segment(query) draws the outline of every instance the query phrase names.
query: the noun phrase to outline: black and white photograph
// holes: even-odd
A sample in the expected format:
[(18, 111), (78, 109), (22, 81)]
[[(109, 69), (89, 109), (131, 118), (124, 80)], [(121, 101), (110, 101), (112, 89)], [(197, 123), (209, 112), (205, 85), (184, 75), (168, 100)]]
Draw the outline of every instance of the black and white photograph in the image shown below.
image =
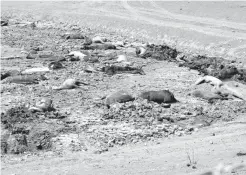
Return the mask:
[(44, 0), (15, 1), (3, 0), (1, 4), (1, 58), (0, 62), (1, 78), (1, 175), (8, 175), (246, 175), (246, 1), (219, 0), (215, 1), (195, 1), (179, 0), (175, 1), (137, 0), (88, 0), (66, 1), (56, 0), (52, 1)]

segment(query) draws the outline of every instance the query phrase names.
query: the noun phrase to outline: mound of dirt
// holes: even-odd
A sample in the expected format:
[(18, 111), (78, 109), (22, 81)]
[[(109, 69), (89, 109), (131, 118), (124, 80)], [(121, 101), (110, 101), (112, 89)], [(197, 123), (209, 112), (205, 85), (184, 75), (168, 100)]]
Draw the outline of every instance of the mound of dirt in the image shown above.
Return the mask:
[(206, 75), (210, 75), (218, 78), (223, 80), (228, 79), (233, 79), (241, 81), (246, 82), (246, 75), (244, 70), (240, 70), (229, 61), (219, 57), (209, 57), (198, 55), (199, 56), (187, 57), (183, 60), (185, 60), (185, 62), (179, 65), (183, 66), (191, 68), (189, 69), (194, 69)]
[[(191, 69), (197, 70), (205, 75), (210, 75), (218, 78), (222, 80), (229, 79), (237, 80), (241, 82), (246, 83), (246, 70), (237, 68), (236, 66), (232, 64), (232, 61), (226, 60), (220, 57), (208, 57), (203, 55), (199, 55), (193, 56), (184, 55), (182, 58), (181, 62), (179, 62), (179, 66), (189, 67)], [(147, 46), (146, 52), (140, 57), (145, 58), (150, 58), (158, 60), (164, 60), (168, 61), (177, 62), (177, 56), (179, 53), (177, 50), (166, 45), (154, 45), (154, 44)]]
[(1, 122), (5, 131), (2, 135), (2, 139), (1, 146), (3, 153), (16, 153), (14, 154), (22, 153), (26, 151), (46, 150), (52, 147), (51, 138), (59, 134), (63, 130), (60, 128), (65, 128), (64, 124), (61, 121), (61, 124), (57, 124), (56, 120), (59, 119), (65, 118), (65, 116), (58, 112), (34, 112), (30, 110), (24, 106), (20, 106), (9, 109), (6, 113), (2, 113)]
[(155, 45), (153, 44), (148, 46), (146, 52), (140, 57), (145, 58), (146, 58), (150, 57), (154, 59), (159, 60), (174, 61), (178, 54), (177, 50), (170, 47), (166, 45)]

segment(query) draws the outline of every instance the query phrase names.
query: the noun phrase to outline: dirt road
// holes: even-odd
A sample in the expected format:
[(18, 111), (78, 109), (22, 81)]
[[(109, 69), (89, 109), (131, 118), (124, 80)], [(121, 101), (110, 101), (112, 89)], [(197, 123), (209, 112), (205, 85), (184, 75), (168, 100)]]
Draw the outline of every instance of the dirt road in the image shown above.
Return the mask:
[[(2, 174), (75, 174), (155, 174), (175, 174), (179, 175), (192, 174), (196, 174), (210, 170), (221, 162), (225, 164), (231, 164), (245, 162), (245, 156), (239, 157), (235, 155), (241, 151), (245, 151), (245, 142), (246, 138), (245, 131), (245, 118), (235, 122), (224, 124), (219, 124), (212, 127), (202, 129), (190, 136), (162, 139), (157, 142), (140, 143), (136, 145), (129, 145), (118, 148), (114, 148), (108, 152), (98, 155), (92, 154), (94, 153), (83, 152), (71, 154), (71, 153), (59, 158), (51, 158), (48, 156), (41, 158), (22, 158), (22, 161), (18, 163), (14, 163), (2, 164)], [(192, 157), (194, 150), (194, 161), (197, 161), (196, 169), (187, 166), (188, 161), (187, 153)], [(244, 171), (237, 171), (233, 174), (245, 174), (245, 168)]]

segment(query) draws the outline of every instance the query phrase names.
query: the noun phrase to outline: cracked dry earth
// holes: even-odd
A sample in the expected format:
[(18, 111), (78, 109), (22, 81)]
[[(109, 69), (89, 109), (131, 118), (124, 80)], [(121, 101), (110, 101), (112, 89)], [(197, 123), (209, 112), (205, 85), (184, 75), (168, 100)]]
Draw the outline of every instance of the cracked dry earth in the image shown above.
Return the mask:
[[(90, 63), (83, 61), (68, 61), (62, 62), (66, 68), (46, 73), (47, 79), (34, 85), (6, 84), (1, 84), (1, 108), (4, 112), (13, 107), (28, 103), (34, 104), (36, 100), (42, 97), (48, 97), (53, 99), (54, 106), (62, 117), (58, 118), (53, 117), (54, 114), (41, 114), (28, 124), (32, 127), (30, 133), (53, 133), (52, 138), (48, 141), (53, 145), (47, 149), (38, 149), (34, 146), (28, 148), (22, 153), (17, 155), (12, 153), (1, 154), (2, 165), (1, 170), (3, 174), (197, 174), (212, 169), (220, 162), (228, 164), (245, 162), (245, 156), (237, 156), (237, 152), (245, 152), (245, 115), (246, 106), (245, 102), (237, 99), (219, 100), (212, 104), (200, 99), (190, 96), (189, 92), (195, 89), (194, 82), (201, 76), (197, 71), (182, 67), (172, 62), (143, 59), (136, 56), (135, 49), (131, 44), (141, 44), (137, 34), (130, 38), (110, 31), (90, 29), (82, 25), (74, 26), (63, 23), (58, 24), (47, 20), (43, 22), (34, 29), (27, 25), (12, 25), (1, 28), (1, 71), (16, 70), (22, 71), (28, 68), (45, 66), (50, 62), (40, 59), (27, 60), (20, 52), (24, 49), (28, 51), (33, 47), (41, 46), (45, 51), (50, 51), (59, 58), (71, 51), (80, 50), (82, 40), (64, 40), (60, 35), (69, 32), (79, 32), (87, 36), (93, 37), (98, 35), (105, 37), (113, 42), (120, 41), (126, 41), (126, 45), (116, 50), (99, 51), (100, 54), (108, 54), (112, 53), (123, 54), (136, 66), (142, 66), (146, 75), (130, 74), (119, 74), (110, 76), (101, 72), (91, 73), (84, 72), (85, 66), (101, 67), (107, 57), (100, 58), (98, 63)], [(161, 90), (169, 89), (179, 101), (169, 108), (165, 108), (157, 104), (139, 100), (116, 106), (116, 110), (107, 110), (100, 98), (118, 90), (126, 90), (134, 96), (138, 96), (142, 92), (148, 90)], [(139, 14), (151, 15), (146, 9), (147, 4), (152, 4), (151, 8), (157, 8), (156, 2), (143, 2), (136, 11), (136, 2), (123, 2), (112, 7), (122, 9), (107, 16), (109, 17), (119, 17), (123, 10), (128, 10), (137, 18), (143, 19), (144, 25), (149, 25), (145, 20), (151, 21), (150, 17), (146, 17)], [(51, 90), (51, 86), (59, 86), (66, 78), (76, 78), (89, 84), (78, 89), (55, 91)], [(219, 32), (212, 28), (210, 32), (219, 33), (224, 36), (238, 37), (244, 42), (245, 37), (241, 33)], [(87, 10), (97, 6), (96, 2), (90, 3), (78, 3)], [(100, 10), (92, 14), (100, 16), (103, 11), (108, 11), (109, 4), (105, 3)], [(1, 142), (9, 132), (2, 124), (1, 129)], [(38, 135), (26, 136), (30, 146)], [(197, 162), (194, 167), (186, 165), (190, 162), (186, 155), (191, 155), (193, 162)], [(71, 17), (68, 10), (66, 15), (75, 19), (75, 10), (71, 11)], [(245, 169), (234, 171), (234, 174), (245, 174)], [(57, 3), (57, 13), (61, 13), (62, 4)], [(243, 23), (233, 26), (244, 31)], [(86, 19), (90, 27), (92, 18), (89, 14)], [(205, 18), (201, 21), (210, 25), (211, 21)], [(170, 13), (170, 18), (177, 17), (181, 20), (183, 16), (174, 16)], [(3, 59), (14, 55), (16, 57), (9, 60)], [(34, 4), (33, 9), (43, 7)], [(211, 87), (208, 85), (200, 85), (206, 89)], [(243, 51), (235, 55), (242, 57)], [(226, 56), (234, 52), (225, 52)], [(200, 25), (197, 29), (204, 30)], [(34, 20), (36, 14), (32, 11)], [(170, 26), (176, 25), (170, 21)], [(153, 35), (146, 38), (154, 38)], [(105, 20), (110, 21), (106, 16)], [(112, 28), (117, 27), (116, 23)]]

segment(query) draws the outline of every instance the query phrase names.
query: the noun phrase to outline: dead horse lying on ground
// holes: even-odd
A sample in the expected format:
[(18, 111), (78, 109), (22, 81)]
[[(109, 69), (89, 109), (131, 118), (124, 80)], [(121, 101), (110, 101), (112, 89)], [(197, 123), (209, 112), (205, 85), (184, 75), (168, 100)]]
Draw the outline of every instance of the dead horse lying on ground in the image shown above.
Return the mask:
[(161, 90), (159, 91), (150, 91), (144, 92), (140, 94), (140, 98), (147, 99), (149, 101), (153, 101), (159, 103), (174, 103), (179, 101), (174, 97), (173, 93), (172, 93), (168, 90)]
[(127, 73), (136, 74), (145, 75), (145, 73), (142, 69), (142, 68), (131, 67), (127, 66), (126, 67), (118, 66), (112, 65), (114, 66), (109, 66), (103, 67), (101, 71), (104, 72), (109, 75), (113, 75), (119, 73)]
[(24, 84), (28, 85), (26, 84), (38, 84), (39, 82), (39, 81), (43, 80), (47, 80), (47, 78), (43, 75), (18, 75), (16, 76), (10, 77), (5, 79), (3, 83), (11, 83)]
[(83, 49), (88, 50), (103, 50), (116, 49), (116, 46), (112, 44), (108, 44), (106, 43), (104, 44), (97, 44), (85, 45), (81, 48)]
[(134, 99), (127, 91), (121, 90), (116, 92), (115, 92), (106, 97), (105, 103), (108, 108), (110, 107), (110, 105), (118, 102), (119, 103), (124, 103), (129, 101), (133, 101)]

